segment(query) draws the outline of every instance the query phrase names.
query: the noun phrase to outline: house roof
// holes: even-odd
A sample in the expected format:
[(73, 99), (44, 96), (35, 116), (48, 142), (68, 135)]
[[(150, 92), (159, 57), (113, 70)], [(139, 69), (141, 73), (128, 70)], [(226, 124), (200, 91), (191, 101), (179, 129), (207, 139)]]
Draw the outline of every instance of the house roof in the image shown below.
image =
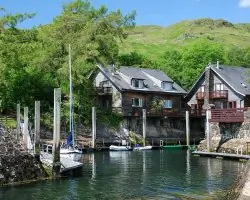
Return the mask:
[[(125, 91), (130, 90), (144, 92), (156, 92), (169, 93), (182, 94), (186, 94), (186, 91), (183, 89), (170, 78), (160, 70), (156, 69), (147, 69), (135, 67), (122, 66), (118, 68), (116, 68), (115, 72), (113, 72), (114, 67), (111, 66), (103, 67), (101, 65), (97, 65), (102, 73), (103, 73), (105, 77), (109, 79), (112, 84), (120, 91)], [(155, 80), (162, 82), (163, 81), (172, 82), (173, 84), (173, 90), (166, 91), (164, 90), (155, 83)], [(144, 85), (147, 86), (143, 89), (137, 89), (131, 86), (131, 79), (133, 79), (134, 78), (139, 79), (143, 79), (144, 81)]]
[[(234, 66), (220, 65), (219, 68), (215, 65), (210, 65), (209, 67), (221, 81), (223, 81), (232, 91), (241, 96), (243, 96), (250, 95), (250, 70), (249, 68), (239, 67)], [(197, 80), (192, 87), (185, 98), (185, 99), (189, 101), (198, 89), (200, 85), (201, 85), (205, 78), (205, 71), (203, 71), (199, 78)]]

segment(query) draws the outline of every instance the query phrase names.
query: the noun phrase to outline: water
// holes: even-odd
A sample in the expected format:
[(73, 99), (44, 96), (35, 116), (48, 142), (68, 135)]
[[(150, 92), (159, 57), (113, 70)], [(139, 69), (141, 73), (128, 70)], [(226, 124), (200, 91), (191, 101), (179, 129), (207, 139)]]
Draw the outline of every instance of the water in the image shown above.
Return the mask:
[(101, 152), (93, 154), (84, 154), (83, 159), (84, 165), (83, 169), (79, 175), (70, 176), (59, 180), (38, 182), (34, 184), (4, 188), (0, 188), (0, 200), (28, 200), (32, 199), (41, 200), (78, 200), (82, 199), (87, 200), (113, 200), (111, 199), (119, 200), (126, 199), (137, 200), (142, 199), (149, 200), (162, 199), (170, 199), (174, 200), (181, 199), (215, 199), (219, 194), (224, 192), (232, 183), (245, 164), (235, 161), (193, 156), (189, 151), (151, 150), (153, 151), (119, 152)]

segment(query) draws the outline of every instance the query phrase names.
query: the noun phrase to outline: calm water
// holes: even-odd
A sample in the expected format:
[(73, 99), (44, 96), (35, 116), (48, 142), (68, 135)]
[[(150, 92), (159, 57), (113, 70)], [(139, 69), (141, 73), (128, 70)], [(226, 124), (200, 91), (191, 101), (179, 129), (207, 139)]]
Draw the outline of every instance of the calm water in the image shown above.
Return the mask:
[(194, 156), (188, 151), (180, 151), (154, 150), (153, 151), (133, 152), (103, 152), (92, 154), (85, 154), (83, 157), (84, 166), (81, 173), (67, 178), (53, 181), (45, 181), (29, 185), (4, 188), (0, 189), (0, 200), (28, 200), (32, 199), (41, 200), (76, 200), (80, 199), (107, 200), (116, 200), (129, 199), (133, 200), (146, 199), (214, 199), (231, 185), (237, 174), (245, 164), (235, 161), (207, 158)]

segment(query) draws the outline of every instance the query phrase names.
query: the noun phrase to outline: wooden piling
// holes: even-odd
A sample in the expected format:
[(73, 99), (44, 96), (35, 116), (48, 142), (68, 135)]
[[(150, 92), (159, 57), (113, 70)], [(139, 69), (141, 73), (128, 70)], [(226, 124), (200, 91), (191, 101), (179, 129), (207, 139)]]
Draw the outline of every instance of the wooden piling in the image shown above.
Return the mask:
[(92, 146), (93, 150), (95, 147), (96, 133), (96, 108), (94, 107), (92, 107)]
[(211, 152), (211, 141), (210, 128), (210, 124), (209, 119), (211, 119), (211, 111), (212, 110), (208, 109), (206, 111), (206, 133), (207, 147), (207, 151), (210, 152)]
[(24, 107), (24, 123), (23, 134), (24, 148), (27, 149), (28, 147), (28, 130), (29, 132), (28, 127), (28, 107)]
[(147, 145), (146, 144), (146, 109), (141, 110), (143, 111), (143, 146)]
[(35, 101), (35, 122), (34, 120), (35, 128), (35, 132), (34, 141), (35, 139), (34, 144), (35, 142), (34, 149), (34, 153), (36, 158), (40, 160), (39, 157), (40, 159), (40, 101)]
[(189, 115), (189, 111), (186, 111), (186, 145), (189, 146), (190, 144), (190, 124)]
[(52, 151), (53, 155), (53, 172), (55, 176), (59, 176), (60, 174), (61, 163), (60, 162), (60, 113), (61, 95), (61, 88), (55, 88), (54, 91), (54, 118), (53, 137), (53, 147)]
[(17, 133), (16, 131), (17, 136), (16, 134), (16, 138), (19, 142), (20, 136), (20, 104), (17, 104), (16, 119), (17, 123), (16, 125)]

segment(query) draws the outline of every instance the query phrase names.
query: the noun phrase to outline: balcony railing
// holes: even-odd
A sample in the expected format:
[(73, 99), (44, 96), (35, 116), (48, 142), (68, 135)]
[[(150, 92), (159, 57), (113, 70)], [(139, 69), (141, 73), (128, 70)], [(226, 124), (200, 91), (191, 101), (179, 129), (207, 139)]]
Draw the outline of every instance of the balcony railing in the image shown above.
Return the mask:
[[(209, 92), (209, 98), (212, 99), (223, 98), (227, 99), (228, 97), (228, 90), (219, 90), (217, 91), (213, 91)], [(206, 94), (206, 92), (197, 92), (196, 95), (196, 99), (199, 100), (204, 99), (204, 98)]]
[(211, 112), (211, 117), (210, 122), (222, 122), (226, 123), (239, 122), (243, 122), (244, 120), (244, 110), (245, 112), (246, 108), (228, 108), (226, 109), (212, 109)]
[(111, 87), (96, 87), (96, 90), (99, 95), (107, 95), (107, 94), (111, 95), (113, 91), (113, 88)]

